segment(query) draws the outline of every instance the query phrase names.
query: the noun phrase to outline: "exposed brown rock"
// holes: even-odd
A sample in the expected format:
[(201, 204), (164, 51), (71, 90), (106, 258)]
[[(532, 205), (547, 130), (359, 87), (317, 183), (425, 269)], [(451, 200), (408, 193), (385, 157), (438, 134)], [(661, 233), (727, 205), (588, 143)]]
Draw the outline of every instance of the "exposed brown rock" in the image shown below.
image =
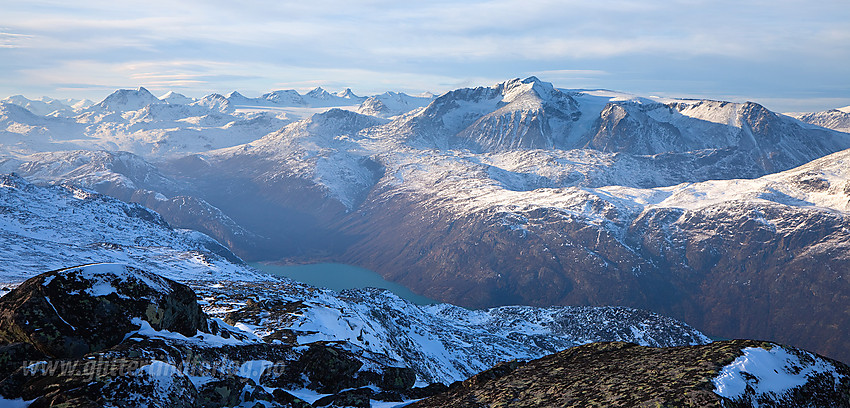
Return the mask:
[[(723, 367), (742, 355), (742, 349), (748, 347), (772, 348), (773, 344), (750, 340), (736, 340), (711, 343), (707, 345), (661, 348), (644, 347), (629, 343), (594, 343), (573, 348), (520, 365), (508, 372), (488, 370), (439, 395), (411, 404), (411, 408), (438, 407), (654, 407), (744, 407), (753, 405), (745, 401), (730, 401), (714, 393), (713, 380)], [(767, 406), (799, 406), (850, 407), (850, 382), (845, 378), (838, 390), (831, 382), (825, 385), (814, 380), (780, 402), (762, 401)], [(843, 375), (850, 374), (850, 367), (836, 362)]]

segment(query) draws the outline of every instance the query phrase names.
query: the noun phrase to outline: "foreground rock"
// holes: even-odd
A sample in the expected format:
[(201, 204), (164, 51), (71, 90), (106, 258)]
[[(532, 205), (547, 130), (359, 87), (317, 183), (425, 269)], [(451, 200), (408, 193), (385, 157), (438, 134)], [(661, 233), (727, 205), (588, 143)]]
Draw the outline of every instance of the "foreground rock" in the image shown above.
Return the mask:
[[(372, 400), (400, 401), (423, 397), (441, 390), (413, 388), (417, 374), (410, 368), (389, 366), (360, 356), (339, 345), (320, 342), (300, 347), (283, 344), (269, 344), (251, 334), (209, 317), (201, 310), (193, 290), (182, 284), (127, 266), (115, 264), (97, 264), (43, 273), (25, 282), (0, 299), (0, 405), (10, 400), (27, 401), (32, 408), (53, 406), (74, 407), (109, 406), (149, 407), (208, 407), (241, 406), (286, 407), (321, 406), (348, 401), (359, 401), (360, 406), (369, 406)], [(350, 388), (364, 388), (365, 392), (353, 393)]]
[(628, 343), (595, 343), (574, 348), (526, 363), (506, 363), (472, 377), (445, 393), (413, 404), (408, 407), (492, 407), (499, 406), (522, 407), (654, 407), (658, 406), (699, 407), (850, 407), (850, 369), (847, 365), (796, 349), (750, 340), (719, 341), (708, 345), (664, 348), (647, 348)]
[(117, 345), (123, 341), (126, 334), (139, 329), (143, 323), (155, 330), (166, 330), (190, 337), (199, 332), (209, 333), (207, 318), (196, 301), (192, 290), (184, 285), (132, 267), (114, 264), (97, 264), (45, 273), (29, 280), (0, 300), (0, 340), (9, 343), (29, 343), (50, 358), (76, 358)]

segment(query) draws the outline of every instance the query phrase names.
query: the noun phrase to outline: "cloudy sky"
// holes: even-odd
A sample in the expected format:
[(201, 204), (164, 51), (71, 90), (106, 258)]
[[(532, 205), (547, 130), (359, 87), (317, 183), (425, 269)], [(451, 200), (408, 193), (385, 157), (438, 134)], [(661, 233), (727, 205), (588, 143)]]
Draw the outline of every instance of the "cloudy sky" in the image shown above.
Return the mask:
[(489, 85), (511, 78), (535, 75), (562, 88), (603, 88), (650, 95), (757, 101), (777, 111), (809, 111), (850, 105), (850, 3), (846, 0), (791, 1), (661, 0), (556, 1), (552, 0), (426, 1), (344, 0), (167, 0), (125, 1), (121, 0), (27, 1), (0, 0), (0, 97), (16, 94), (28, 96), (81, 97), (100, 100), (116, 88), (146, 87), (158, 95), (173, 90), (192, 96), (237, 90), (250, 97), (275, 89), (307, 90), (319, 85), (333, 91), (349, 87), (362, 96), (388, 90), (439, 93), (462, 86)]

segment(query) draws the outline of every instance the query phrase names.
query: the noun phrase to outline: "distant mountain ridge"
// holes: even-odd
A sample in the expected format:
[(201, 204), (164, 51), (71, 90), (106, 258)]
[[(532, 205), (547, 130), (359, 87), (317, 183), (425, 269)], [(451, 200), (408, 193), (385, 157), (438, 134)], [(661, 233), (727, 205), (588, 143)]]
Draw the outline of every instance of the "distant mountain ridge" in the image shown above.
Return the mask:
[(788, 115), (796, 118), (803, 122), (822, 127), (844, 132), (850, 133), (850, 106), (842, 108), (827, 110), (827, 111), (807, 113), (792, 113)]

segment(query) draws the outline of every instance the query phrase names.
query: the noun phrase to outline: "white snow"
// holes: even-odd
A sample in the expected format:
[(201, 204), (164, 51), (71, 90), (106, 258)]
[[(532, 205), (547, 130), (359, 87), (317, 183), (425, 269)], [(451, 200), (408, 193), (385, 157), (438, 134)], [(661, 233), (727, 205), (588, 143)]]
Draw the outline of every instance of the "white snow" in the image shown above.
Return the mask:
[(836, 375), (835, 367), (830, 363), (807, 352), (800, 352), (805, 354), (805, 358), (801, 360), (800, 356), (790, 353), (781, 346), (775, 346), (768, 350), (761, 348), (748, 347), (742, 350), (744, 354), (722, 369), (718, 376), (712, 380), (715, 387), (714, 392), (719, 395), (733, 400), (747, 396), (747, 388), (751, 387), (755, 395), (749, 395), (754, 403), (760, 395), (770, 394), (779, 396), (806, 383), (813, 374), (828, 373)]
[(220, 347), (226, 345), (242, 345), (260, 342), (252, 333), (243, 332), (228, 325), (217, 319), (216, 320), (220, 327), (225, 327), (231, 333), (241, 335), (238, 337), (232, 335), (226, 338), (208, 333), (199, 332), (190, 338), (180, 333), (173, 332), (166, 330), (156, 330), (151, 327), (150, 323), (143, 319), (135, 316), (131, 321), (132, 323), (141, 326), (138, 330), (128, 333), (125, 338), (137, 334), (145, 337), (154, 338), (161, 338), (193, 343), (205, 347)]
[(66, 274), (78, 273), (80, 277), (90, 282), (93, 286), (85, 291), (93, 296), (104, 296), (116, 292), (115, 284), (121, 285), (121, 283), (131, 279), (139, 280), (143, 282), (148, 286), (160, 292), (166, 292), (170, 291), (169, 285), (157, 275), (149, 274), (145, 273), (141, 274), (134, 273), (123, 264), (111, 263), (98, 263), (68, 269), (62, 272)]
[(160, 390), (165, 391), (172, 385), (170, 379), (174, 375), (182, 372), (176, 367), (163, 361), (157, 360), (153, 360), (150, 365), (143, 366), (138, 369), (148, 375), (152, 378), (156, 378), (160, 381), (158, 385), (164, 387)]
[(64, 319), (52, 303), (49, 298), (49, 297), (45, 296), (45, 299), (54, 311), (57, 317), (61, 320), (73, 330), (76, 330), (75, 326), (72, 325)]
[(240, 377), (252, 379), (256, 384), (260, 384), (260, 377), (266, 369), (275, 365), (271, 361), (265, 360), (251, 360), (243, 362), (236, 373)]
[(26, 408), (35, 400), (26, 401), (21, 398), (15, 399), (7, 399), (0, 396), (0, 406), (7, 408)]

